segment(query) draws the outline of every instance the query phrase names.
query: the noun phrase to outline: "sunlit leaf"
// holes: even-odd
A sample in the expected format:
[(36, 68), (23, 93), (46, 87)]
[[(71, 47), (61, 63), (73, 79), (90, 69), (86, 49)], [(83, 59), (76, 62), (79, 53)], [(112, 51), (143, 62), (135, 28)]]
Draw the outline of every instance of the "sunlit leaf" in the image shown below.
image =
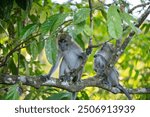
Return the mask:
[(52, 33), (53, 32), (55, 32), (58, 27), (63, 23), (65, 19), (68, 15), (69, 14), (56, 14), (54, 15), (53, 15), (46, 20), (42, 25), (41, 23), (40, 31), (45, 34), (46, 33), (49, 31)]
[(36, 59), (37, 56), (39, 52), (38, 53), (38, 48), (37, 41), (35, 39), (30, 45), (31, 57), (32, 55), (33, 59)]
[(82, 22), (81, 22), (77, 24), (74, 25), (74, 30), (73, 31), (77, 34), (79, 34), (83, 32), (85, 28), (85, 21), (84, 21)]
[(138, 31), (133, 22), (137, 21), (129, 14), (124, 12), (120, 14), (122, 15), (121, 16), (123, 20), (127, 23), (128, 23), (128, 24), (132, 29), (133, 30), (137, 33), (138, 33)]
[(48, 60), (51, 64), (54, 64), (56, 61), (57, 53), (57, 49), (56, 42), (55, 38), (51, 36), (51, 37), (48, 38), (45, 42), (45, 48), (46, 56)]
[(35, 32), (38, 26), (37, 24), (30, 24), (28, 25), (22, 29), (21, 34), (20, 35), (21, 39), (25, 39), (30, 35)]
[(74, 19), (73, 17), (74, 22), (73, 20), (74, 24), (77, 24), (87, 19), (88, 15), (89, 17), (90, 9), (88, 8), (83, 8), (79, 9), (74, 15)]
[(41, 36), (40, 35), (39, 40), (37, 43), (38, 49), (38, 53), (39, 53), (43, 50), (45, 43), (44, 39), (43, 38), (45, 37)]
[(118, 39), (122, 36), (123, 30), (122, 25), (121, 27), (122, 21), (121, 23), (121, 18), (117, 10), (117, 7), (113, 5), (111, 7), (110, 5), (107, 16), (107, 21), (108, 31), (111, 37), (116, 38), (114, 39)]

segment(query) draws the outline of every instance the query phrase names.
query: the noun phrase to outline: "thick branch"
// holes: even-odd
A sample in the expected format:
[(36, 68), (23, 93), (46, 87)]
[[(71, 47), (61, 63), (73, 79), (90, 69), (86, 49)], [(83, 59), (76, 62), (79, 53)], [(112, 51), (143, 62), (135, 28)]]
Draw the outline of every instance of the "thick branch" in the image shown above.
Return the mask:
[[(70, 83), (69, 85), (66, 85), (61, 82), (58, 79), (54, 78), (50, 78), (52, 79), (45, 82), (43, 82), (42, 78), (45, 78), (42, 76), (23, 76), (7, 75), (1, 74), (0, 77), (0, 84), (5, 84), (12, 85), (20, 82), (24, 85), (32, 86), (33, 87), (38, 88), (42, 86), (50, 86), (59, 88), (72, 92), (78, 92), (82, 90), (87, 87), (96, 87), (104, 89), (115, 94), (119, 93), (123, 93), (121, 91), (116, 88), (110, 88), (106, 85), (101, 82), (100, 78), (96, 78), (96, 76), (91, 77), (86, 79), (83, 79), (82, 81), (75, 84)], [(132, 94), (149, 94), (150, 92), (150, 88), (140, 88), (138, 89), (128, 89), (129, 93)]]

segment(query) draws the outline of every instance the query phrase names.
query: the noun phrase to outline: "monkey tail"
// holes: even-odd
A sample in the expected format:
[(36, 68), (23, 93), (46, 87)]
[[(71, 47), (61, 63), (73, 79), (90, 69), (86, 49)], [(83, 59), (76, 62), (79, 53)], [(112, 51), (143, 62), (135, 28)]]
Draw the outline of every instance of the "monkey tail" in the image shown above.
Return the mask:
[(71, 100), (76, 100), (76, 92), (72, 92)]
[(132, 100), (131, 96), (130, 95), (126, 89), (122, 86), (119, 84), (118, 88), (127, 96), (128, 100)]

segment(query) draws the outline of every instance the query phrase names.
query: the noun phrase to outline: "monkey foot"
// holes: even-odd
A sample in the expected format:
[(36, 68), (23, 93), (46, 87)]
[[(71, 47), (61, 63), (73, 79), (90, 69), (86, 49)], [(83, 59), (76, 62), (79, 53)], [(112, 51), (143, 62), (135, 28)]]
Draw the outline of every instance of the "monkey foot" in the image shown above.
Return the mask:
[(63, 81), (61, 84), (65, 86), (69, 86), (69, 83), (67, 81)]

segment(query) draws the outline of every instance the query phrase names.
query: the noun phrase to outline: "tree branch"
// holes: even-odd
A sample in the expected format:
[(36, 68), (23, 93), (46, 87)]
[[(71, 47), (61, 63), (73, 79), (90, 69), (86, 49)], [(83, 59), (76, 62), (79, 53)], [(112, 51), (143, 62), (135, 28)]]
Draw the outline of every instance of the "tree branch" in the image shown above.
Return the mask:
[[(95, 77), (97, 76), (90, 77), (86, 79), (84, 79), (80, 82), (78, 82), (75, 84), (70, 83), (69, 85), (66, 85), (62, 83), (59, 79), (55, 78), (50, 78), (52, 79), (45, 82), (42, 82), (45, 80), (41, 80), (45, 77), (41, 76), (20, 76), (12, 75), (0, 74), (0, 84), (4, 84), (11, 85), (18, 83), (20, 83), (20, 82), (24, 85), (31, 86), (36, 88), (40, 88), (42, 86), (50, 86), (63, 89), (71, 92), (78, 92), (82, 90), (87, 87), (96, 87), (101, 88), (115, 94), (119, 93), (123, 93), (120, 90), (114, 87), (110, 88), (108, 86), (101, 82), (100, 78)], [(150, 88), (140, 88), (136, 89), (126, 89), (128, 90), (130, 94), (150, 94)]]
[(129, 13), (132, 13), (135, 9), (140, 7), (144, 7), (150, 4), (150, 2), (148, 2), (146, 3), (140, 4), (136, 6), (135, 6), (131, 9), (127, 12)]
[[(123, 43), (120, 48), (116, 49), (115, 53), (113, 55), (111, 60), (109, 61), (108, 66), (108, 67), (112, 66), (117, 62), (119, 58), (123, 53), (125, 49), (128, 45), (131, 40), (135, 34), (134, 30), (133, 32), (132, 30), (127, 38), (126, 37)], [(138, 22), (135, 26), (139, 28), (140, 26), (144, 21), (150, 13), (150, 5), (147, 9), (141, 16), (138, 20)]]
[[(92, 1), (90, 0), (88, 0), (89, 4), (90, 12), (90, 28), (92, 31), (93, 34), (93, 14), (92, 16), (93, 10)], [(88, 48), (86, 50), (87, 55), (91, 54), (92, 50), (91, 45), (92, 47), (92, 36), (91, 34), (89, 41)]]

